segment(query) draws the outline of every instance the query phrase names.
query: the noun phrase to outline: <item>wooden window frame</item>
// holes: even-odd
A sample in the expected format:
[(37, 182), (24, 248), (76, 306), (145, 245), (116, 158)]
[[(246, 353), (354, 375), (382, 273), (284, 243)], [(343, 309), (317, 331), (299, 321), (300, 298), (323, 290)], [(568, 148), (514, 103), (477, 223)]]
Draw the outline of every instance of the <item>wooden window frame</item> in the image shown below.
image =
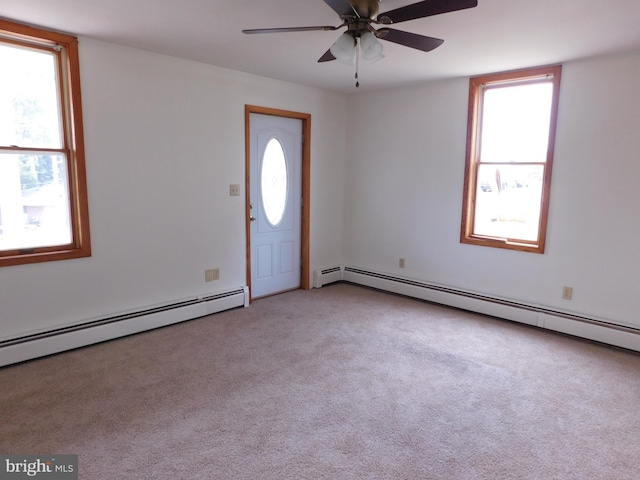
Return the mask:
[(0, 42), (7, 43), (45, 50), (56, 54), (58, 59), (58, 82), (61, 100), (63, 141), (61, 149), (46, 149), (0, 145), (0, 153), (41, 152), (58, 154), (66, 157), (70, 206), (72, 242), (64, 245), (0, 251), (0, 267), (61, 260), (91, 256), (91, 250), (83, 127), (82, 116), (79, 59), (77, 37), (41, 29), (0, 19)]
[[(543, 254), (545, 249), (551, 183), (561, 74), (562, 65), (554, 65), (474, 77), (470, 79), (465, 172), (460, 240), (461, 243)], [(479, 187), (478, 170), (481, 163), (479, 156), (480, 144), (482, 97), (486, 86), (496, 87), (537, 82), (548, 78), (553, 87), (547, 154), (543, 175), (538, 234), (536, 241), (485, 236), (474, 234), (475, 208), (476, 191)]]

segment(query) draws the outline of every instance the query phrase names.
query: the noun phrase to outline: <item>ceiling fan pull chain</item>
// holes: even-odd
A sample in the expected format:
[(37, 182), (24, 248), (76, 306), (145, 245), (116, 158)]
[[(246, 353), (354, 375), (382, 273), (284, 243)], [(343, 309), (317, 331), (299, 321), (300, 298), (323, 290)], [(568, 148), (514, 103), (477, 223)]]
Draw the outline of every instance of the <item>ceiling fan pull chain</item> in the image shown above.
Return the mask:
[(356, 69), (355, 74), (356, 83), (355, 85), (357, 89), (360, 86), (358, 77), (359, 65), (360, 55), (360, 51), (359, 38), (357, 37), (355, 38), (356, 48)]

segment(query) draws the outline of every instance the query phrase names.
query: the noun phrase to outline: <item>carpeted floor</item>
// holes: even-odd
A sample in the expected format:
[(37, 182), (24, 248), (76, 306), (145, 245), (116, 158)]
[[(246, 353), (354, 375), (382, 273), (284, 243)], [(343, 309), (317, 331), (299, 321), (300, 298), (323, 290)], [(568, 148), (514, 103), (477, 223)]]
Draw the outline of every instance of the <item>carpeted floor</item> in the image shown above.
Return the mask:
[(640, 355), (516, 324), (340, 283), (312, 291), (296, 291), (255, 301), (251, 306), (0, 370), (0, 453), (79, 454), (81, 479), (537, 479), (640, 479)]

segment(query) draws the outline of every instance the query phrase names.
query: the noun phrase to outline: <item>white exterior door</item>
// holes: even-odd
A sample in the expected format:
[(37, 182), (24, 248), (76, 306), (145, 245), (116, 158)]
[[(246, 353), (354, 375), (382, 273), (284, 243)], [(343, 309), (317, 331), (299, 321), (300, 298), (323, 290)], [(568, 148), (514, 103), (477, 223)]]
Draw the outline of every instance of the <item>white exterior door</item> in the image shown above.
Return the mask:
[(250, 219), (251, 292), (251, 296), (255, 298), (293, 289), (300, 288), (301, 268), (301, 205), (302, 121), (299, 119), (251, 113), (250, 121)]

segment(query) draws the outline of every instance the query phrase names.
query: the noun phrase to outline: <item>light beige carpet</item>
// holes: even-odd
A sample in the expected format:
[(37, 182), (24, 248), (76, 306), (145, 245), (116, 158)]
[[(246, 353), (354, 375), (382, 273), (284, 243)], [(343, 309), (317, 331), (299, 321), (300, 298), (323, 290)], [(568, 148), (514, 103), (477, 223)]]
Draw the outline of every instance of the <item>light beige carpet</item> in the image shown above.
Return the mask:
[(515, 324), (345, 284), (309, 291), (297, 291), (255, 301), (252, 306), (0, 370), (0, 453), (79, 453), (81, 479), (566, 479), (640, 479), (640, 356), (635, 354)]

